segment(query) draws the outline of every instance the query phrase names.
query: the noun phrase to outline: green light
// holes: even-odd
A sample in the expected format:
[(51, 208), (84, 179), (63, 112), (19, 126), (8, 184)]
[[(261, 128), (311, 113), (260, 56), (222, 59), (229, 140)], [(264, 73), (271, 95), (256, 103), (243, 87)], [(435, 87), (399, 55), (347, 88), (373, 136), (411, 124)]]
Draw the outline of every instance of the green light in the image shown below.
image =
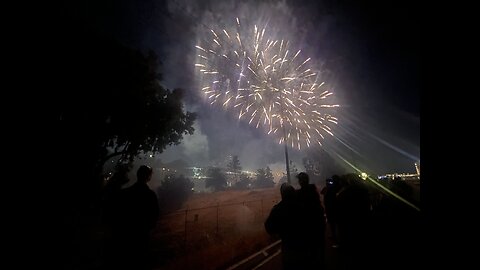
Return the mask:
[[(420, 211), (420, 208), (419, 208), (405, 199), (391, 191), (387, 188), (378, 183), (373, 179), (371, 177), (367, 176), (367, 179), (371, 181), (371, 182), (379, 187), (383, 190), (401, 201), (418, 211)], [(357, 168), (352, 164), (342, 157), (340, 155), (336, 154), (337, 156), (345, 162), (351, 167), (363, 175), (365, 173), (363, 173)]]

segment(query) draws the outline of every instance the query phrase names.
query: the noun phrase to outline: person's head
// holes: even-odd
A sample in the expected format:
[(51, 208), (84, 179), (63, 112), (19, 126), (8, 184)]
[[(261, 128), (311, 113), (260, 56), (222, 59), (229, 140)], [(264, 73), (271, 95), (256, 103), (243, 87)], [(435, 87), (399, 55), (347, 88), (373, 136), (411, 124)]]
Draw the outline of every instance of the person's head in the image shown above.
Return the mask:
[(137, 171), (137, 181), (142, 183), (146, 183), (150, 181), (152, 176), (153, 171), (151, 167), (144, 165), (142, 165)]
[(339, 186), (340, 182), (339, 184), (339, 176), (337, 175), (333, 175), (331, 178), (327, 179), (327, 187), (335, 189)]
[(297, 175), (298, 182), (301, 187), (304, 187), (308, 185), (309, 183), (309, 178), (308, 174), (304, 173), (306, 172), (302, 172)]
[(350, 173), (344, 176), (346, 181), (346, 185), (351, 186), (355, 185), (359, 185), (363, 184), (363, 180), (358, 176), (359, 175), (354, 173)]
[(291, 185), (287, 183), (283, 183), (280, 188), (280, 189), (282, 200), (291, 200), (295, 195), (295, 190)]

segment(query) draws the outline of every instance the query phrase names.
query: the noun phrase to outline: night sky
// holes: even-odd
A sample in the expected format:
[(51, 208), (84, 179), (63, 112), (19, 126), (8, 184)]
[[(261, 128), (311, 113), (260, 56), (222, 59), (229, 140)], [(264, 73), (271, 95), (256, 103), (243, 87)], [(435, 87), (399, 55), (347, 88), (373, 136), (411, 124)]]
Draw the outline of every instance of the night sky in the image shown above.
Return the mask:
[[(333, 129), (337, 139), (329, 138), (325, 141), (325, 149), (340, 163), (346, 166), (337, 156), (343, 157), (359, 168), (373, 174), (381, 174), (391, 172), (414, 172), (414, 163), (420, 159), (420, 110), (421, 66), (418, 21), (414, 3), (406, 1), (342, 1), (215, 1), (211, 0), (201, 1), (114, 1), (72, 1), (66, 7), (66, 14), (105, 36), (113, 38), (127, 46), (146, 52), (151, 49), (158, 54), (162, 64), (163, 83), (169, 88), (183, 88), (187, 90), (186, 109), (198, 113), (195, 135), (186, 137), (181, 145), (169, 148), (157, 157), (167, 162), (182, 158), (192, 165), (207, 165), (223, 161), (227, 155), (238, 155), (244, 168), (253, 170), (266, 165), (281, 169), (284, 163), (283, 148), (261, 131), (242, 122), (225, 110), (209, 106), (202, 98), (195, 77), (194, 63), (195, 45), (208, 25), (232, 21), (237, 17), (254, 20), (260, 18), (268, 20), (289, 39), (294, 41), (326, 70), (336, 102), (341, 105), (336, 114), (340, 124)], [(291, 156), (302, 170), (301, 159), (305, 155), (303, 151), (291, 150)]]

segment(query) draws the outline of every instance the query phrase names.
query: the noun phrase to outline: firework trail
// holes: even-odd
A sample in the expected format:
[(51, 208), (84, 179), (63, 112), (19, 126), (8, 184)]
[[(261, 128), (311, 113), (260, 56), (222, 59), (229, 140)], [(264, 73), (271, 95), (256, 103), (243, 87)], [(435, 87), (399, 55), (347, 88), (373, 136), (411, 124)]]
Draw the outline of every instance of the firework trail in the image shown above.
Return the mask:
[(325, 89), (325, 83), (318, 81), (319, 73), (313, 64), (311, 58), (303, 58), (300, 50), (291, 52), (289, 41), (268, 37), (266, 27), (260, 28), (255, 25), (251, 27), (243, 27), (237, 17), (235, 26), (231, 29), (211, 29), (204, 43), (195, 46), (198, 52), (195, 66), (201, 74), (202, 91), (211, 104), (218, 104), (238, 114), (238, 119), (243, 119), (256, 127), (264, 127), (266, 132), (278, 137), (280, 145), (285, 138), (287, 144), (299, 149), (303, 146), (309, 147), (315, 143), (321, 144), (325, 134), (333, 135), (330, 124), (337, 124), (337, 119), (330, 114), (331, 109), (339, 105), (329, 104), (326, 100), (332, 93)]

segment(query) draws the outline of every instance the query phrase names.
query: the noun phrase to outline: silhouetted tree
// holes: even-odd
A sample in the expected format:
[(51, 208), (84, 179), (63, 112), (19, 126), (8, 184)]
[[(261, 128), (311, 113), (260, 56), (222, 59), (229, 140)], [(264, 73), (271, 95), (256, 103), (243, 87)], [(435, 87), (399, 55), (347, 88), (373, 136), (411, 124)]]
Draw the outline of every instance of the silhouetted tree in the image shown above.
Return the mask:
[(188, 198), (193, 192), (194, 184), (192, 180), (188, 178), (183, 175), (178, 176), (172, 175), (167, 175), (162, 181), (160, 186), (157, 191), (159, 202), (160, 207), (163, 212), (175, 210), (181, 208), (182, 205)]
[(99, 157), (99, 166), (103, 166), (103, 163), (114, 156), (120, 155), (124, 158), (132, 158), (143, 152), (161, 153), (168, 145), (179, 144), (184, 134), (194, 134), (192, 125), (196, 115), (189, 112), (184, 113), (182, 101), (184, 91), (180, 89), (168, 90), (159, 83), (160, 76), (156, 71), (158, 67), (157, 58), (152, 51), (146, 57), (137, 52), (125, 52), (126, 70), (119, 69), (118, 85), (114, 88), (106, 88), (106, 99), (98, 108), (97, 114), (91, 116), (93, 121), (99, 121), (97, 129), (103, 136), (100, 145), (104, 146)]
[[(131, 160), (140, 153), (147, 152), (161, 153), (168, 145), (179, 144), (184, 134), (193, 134), (194, 130), (192, 126), (196, 114), (184, 111), (182, 100), (184, 91), (180, 89), (169, 90), (161, 85), (158, 60), (153, 51), (145, 55), (138, 51), (127, 48), (115, 41), (108, 40), (82, 28), (72, 30), (73, 35), (66, 34), (62, 50), (65, 56), (58, 64), (61, 68), (56, 76), (63, 86), (54, 88), (54, 101), (49, 108), (54, 112), (56, 132), (52, 140), (56, 146), (55, 153), (58, 157), (59, 167), (66, 171), (60, 175), (69, 175), (72, 182), (74, 177), (77, 182), (73, 185), (83, 199), (89, 196), (79, 193), (86, 191), (90, 192), (102, 185), (99, 176), (105, 162), (114, 156), (121, 156), (120, 161)], [(69, 173), (74, 169), (78, 172), (78, 164), (82, 164), (81, 172), (73, 174)], [(71, 153), (66, 152), (66, 149), (72, 149)]]
[(227, 165), (227, 169), (234, 173), (235, 174), (235, 178), (234, 176), (236, 182), (235, 184), (240, 181), (239, 176), (240, 173), (242, 168), (240, 164), (240, 162), (237, 155), (234, 155), (230, 161)]
[(231, 171), (237, 173), (241, 171), (242, 167), (241, 168), (240, 162), (237, 155), (234, 155), (231, 160), (227, 165), (227, 168)]
[(267, 166), (265, 169), (261, 168), (257, 170), (257, 175), (256, 179), (254, 183), (256, 188), (264, 188), (273, 187), (275, 184), (273, 175), (270, 168)]
[(158, 61), (153, 53), (145, 54), (126, 47), (116, 41), (107, 38), (106, 32), (96, 31), (90, 23), (85, 23), (80, 20), (66, 18), (62, 16), (60, 30), (54, 35), (45, 36), (45, 41), (55, 38), (44, 55), (49, 63), (48, 76), (41, 76), (49, 80), (46, 87), (34, 90), (32, 98), (24, 98), (23, 107), (28, 108), (31, 113), (26, 121), (18, 124), (29, 128), (27, 134), (39, 142), (34, 148), (37, 154), (41, 156), (41, 171), (52, 171), (49, 176), (50, 182), (62, 187), (62, 191), (49, 198), (52, 206), (62, 218), (62, 222), (57, 224), (59, 233), (64, 234), (65, 242), (56, 244), (67, 252), (58, 256), (66, 261), (74, 261), (71, 256), (88, 249), (87, 232), (90, 227), (81, 224), (94, 224), (99, 208), (103, 183), (102, 170), (105, 161), (113, 157), (121, 157), (121, 162), (127, 162), (141, 152), (161, 152), (167, 145), (180, 143), (184, 134), (192, 134), (195, 115), (184, 110), (182, 101), (184, 92), (179, 89), (171, 90), (161, 86)]
[(265, 180), (268, 181), (272, 181), (272, 182), (274, 181), (274, 177), (270, 168), (269, 167), (268, 165), (265, 170)]
[(250, 188), (252, 183), (252, 180), (247, 174), (243, 173), (241, 174), (240, 175), (240, 179), (236, 184), (235, 182), (234, 188), (237, 189), (241, 190), (245, 190)]
[(211, 167), (207, 169), (207, 173), (206, 174), (207, 178), (205, 182), (205, 187), (208, 188), (213, 188), (215, 192), (216, 191), (224, 190), (225, 189), (227, 184), (227, 180), (225, 175), (220, 168), (212, 167)]

